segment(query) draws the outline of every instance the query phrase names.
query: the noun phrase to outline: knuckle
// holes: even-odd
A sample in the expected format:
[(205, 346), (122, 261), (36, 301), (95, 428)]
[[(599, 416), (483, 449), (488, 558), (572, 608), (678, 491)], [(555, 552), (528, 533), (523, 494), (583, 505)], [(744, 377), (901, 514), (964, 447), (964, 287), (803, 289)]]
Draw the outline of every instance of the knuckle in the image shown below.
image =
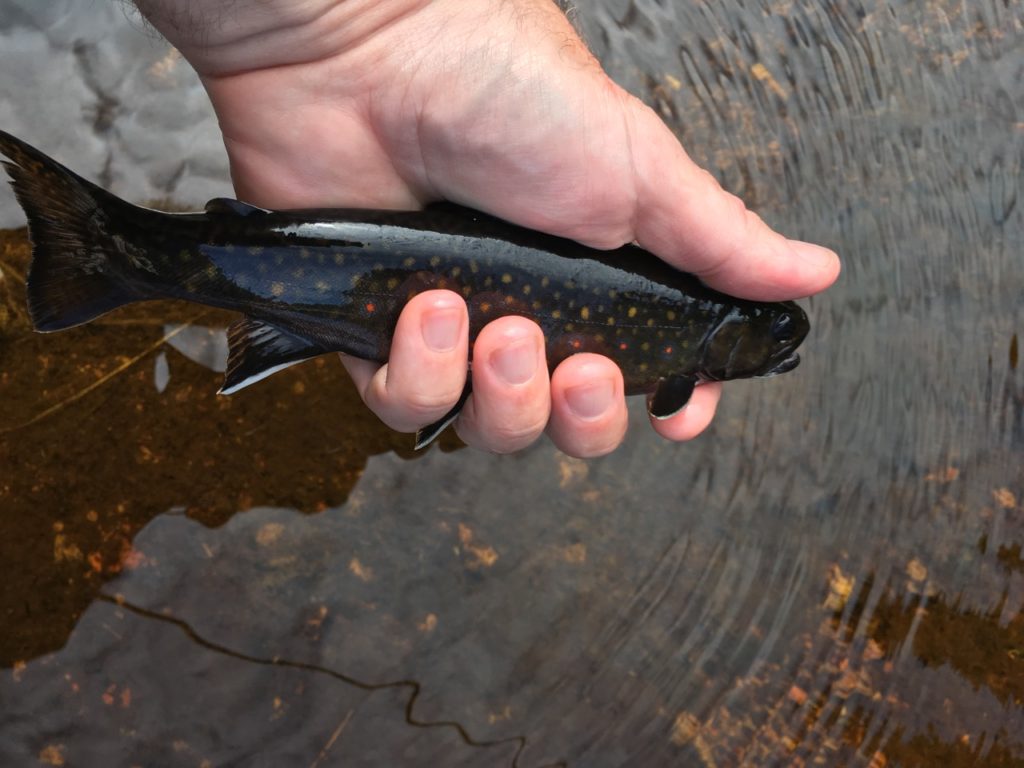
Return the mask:
[(419, 427), (430, 423), (441, 416), (453, 407), (461, 395), (461, 387), (434, 391), (413, 391), (406, 394), (402, 399), (400, 407), (406, 421)]
[(553, 441), (560, 450), (570, 456), (583, 459), (600, 457), (611, 453), (619, 447), (624, 439), (628, 428), (628, 415), (624, 406), (607, 420), (599, 424), (587, 425), (571, 425), (561, 421), (550, 430)]
[(429, 391), (390, 392), (377, 397), (366, 398), (367, 404), (388, 427), (401, 432), (411, 432), (430, 424), (446, 414), (455, 404), (461, 395), (461, 388), (453, 387), (447, 390)]
[(503, 454), (513, 453), (529, 446), (542, 434), (546, 425), (546, 419), (535, 418), (521, 423), (515, 423), (497, 424), (490, 427), (485, 427), (481, 436), (488, 449), (494, 453)]

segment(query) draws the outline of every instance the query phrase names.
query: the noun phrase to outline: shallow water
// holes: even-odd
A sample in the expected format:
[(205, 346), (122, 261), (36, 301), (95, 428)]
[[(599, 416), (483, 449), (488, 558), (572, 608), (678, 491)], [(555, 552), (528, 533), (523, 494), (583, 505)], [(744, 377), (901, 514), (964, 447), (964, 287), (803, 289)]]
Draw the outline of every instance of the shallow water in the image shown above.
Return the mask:
[(608, 3), (580, 8), (577, 22), (614, 77), (660, 111), (696, 159), (788, 235), (829, 244), (845, 258), (839, 285), (807, 303), (813, 327), (798, 371), (773, 380), (731, 384), (712, 430), (690, 445), (670, 445), (654, 437), (637, 402), (628, 442), (609, 458), (587, 462), (566, 459), (545, 442), (519, 456), (500, 458), (445, 445), (414, 456), (410, 439), (376, 425), (331, 359), (299, 366), (232, 398), (215, 397), (217, 329), (231, 318), (191, 307), (151, 304), (54, 337), (29, 333), (23, 307), (24, 234), (13, 231), (0, 242), (0, 466), (14, 468), (0, 479), (0, 764), (594, 766), (727, 765), (1024, 766), (1024, 372), (1018, 347), (1024, 330), (1024, 215), (1019, 204), (1024, 143), (1024, 13), (1019, 3)]

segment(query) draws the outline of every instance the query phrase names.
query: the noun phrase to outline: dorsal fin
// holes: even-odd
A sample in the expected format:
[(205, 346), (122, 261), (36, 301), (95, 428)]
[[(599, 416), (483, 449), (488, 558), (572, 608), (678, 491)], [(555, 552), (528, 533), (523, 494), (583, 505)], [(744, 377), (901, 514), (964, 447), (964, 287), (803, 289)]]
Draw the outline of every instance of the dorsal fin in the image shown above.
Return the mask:
[(218, 394), (231, 394), (276, 372), (292, 365), (330, 351), (318, 344), (299, 337), (260, 320), (246, 317), (231, 326), (228, 330), (229, 353), (224, 382)]
[(222, 197), (210, 199), (204, 207), (207, 214), (218, 214), (240, 216), (248, 216), (255, 213), (269, 213), (267, 209), (260, 208), (238, 200)]

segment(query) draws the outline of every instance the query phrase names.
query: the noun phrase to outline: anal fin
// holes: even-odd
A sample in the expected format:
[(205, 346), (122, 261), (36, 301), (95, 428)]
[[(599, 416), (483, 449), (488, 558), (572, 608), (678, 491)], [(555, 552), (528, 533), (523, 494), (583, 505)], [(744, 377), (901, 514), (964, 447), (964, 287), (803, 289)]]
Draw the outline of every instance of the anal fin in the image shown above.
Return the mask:
[(232, 394), (249, 385), (265, 378), (276, 372), (292, 365), (331, 351), (321, 346), (262, 321), (246, 317), (231, 326), (228, 330), (229, 353), (224, 382), (218, 394)]
[(697, 379), (693, 376), (673, 375), (660, 381), (648, 405), (649, 414), (659, 420), (670, 418), (683, 409), (689, 401), (697, 383)]

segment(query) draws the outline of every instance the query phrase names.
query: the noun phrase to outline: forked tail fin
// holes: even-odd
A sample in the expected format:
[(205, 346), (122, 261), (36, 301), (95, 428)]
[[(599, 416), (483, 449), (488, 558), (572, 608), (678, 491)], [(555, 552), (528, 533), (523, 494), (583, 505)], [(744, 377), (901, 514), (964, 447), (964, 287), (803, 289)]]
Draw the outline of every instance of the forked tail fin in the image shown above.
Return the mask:
[(140, 299), (120, 278), (111, 258), (114, 248), (111, 214), (134, 207), (82, 178), (39, 151), (10, 134), (0, 131), (0, 154), (8, 159), (3, 162), (18, 200), (26, 214), (33, 247), (33, 256), (27, 280), (28, 308), (34, 326), (41, 331), (54, 331), (82, 324), (119, 306)]

